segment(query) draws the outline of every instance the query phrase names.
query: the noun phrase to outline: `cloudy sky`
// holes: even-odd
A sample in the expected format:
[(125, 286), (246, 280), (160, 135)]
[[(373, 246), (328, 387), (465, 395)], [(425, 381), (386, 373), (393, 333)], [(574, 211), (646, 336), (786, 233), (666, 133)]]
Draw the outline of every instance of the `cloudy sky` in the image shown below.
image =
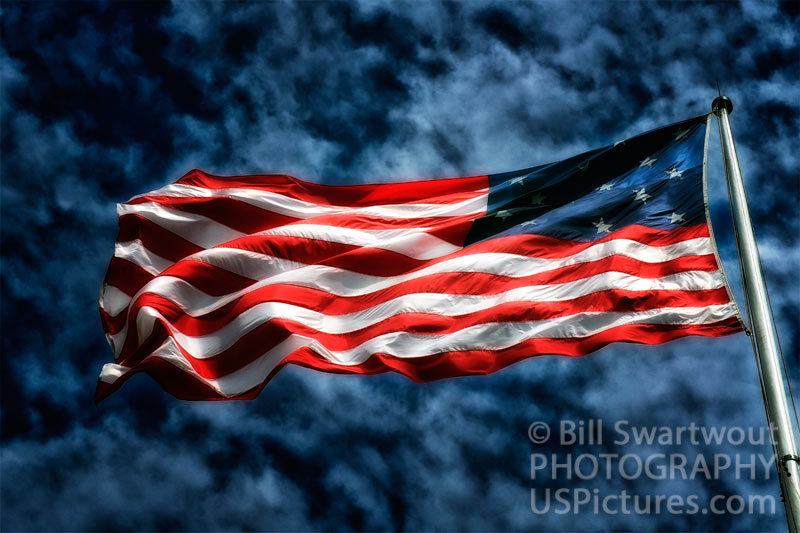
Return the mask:
[[(2, 2), (0, 18), (2, 225), (2, 458), (0, 469), (0, 530), (469, 530), (781, 530), (786, 524), (779, 499), (775, 513), (593, 513), (534, 513), (530, 492), (565, 487), (613, 493), (698, 495), (703, 505), (712, 496), (779, 495), (774, 470), (738, 475), (730, 469), (711, 479), (624, 479), (617, 474), (576, 481), (544, 473), (531, 480), (531, 454), (685, 454), (691, 458), (771, 456), (769, 444), (612, 444), (614, 424), (759, 428), (766, 422), (753, 356), (745, 334), (719, 339), (686, 339), (659, 346), (614, 345), (581, 359), (544, 357), (528, 360), (492, 375), (418, 384), (399, 376), (336, 376), (299, 368), (284, 369), (254, 402), (185, 403), (168, 396), (145, 375), (135, 377), (97, 409), (91, 401), (98, 372), (112, 358), (100, 326), (96, 301), (116, 236), (115, 204), (173, 181), (194, 167), (218, 174), (284, 173), (323, 183), (354, 183), (497, 173), (552, 161), (709, 111), (717, 80), (735, 105), (732, 122), (782, 341), (793, 378), (799, 378), (800, 293), (800, 67), (798, 2), (651, 3), (550, 1), (539, 3), (140, 3)], [(736, 294), (741, 293), (715, 121), (709, 151), (709, 197), (718, 245)], [(607, 436), (605, 445), (534, 445), (527, 436), (530, 423), (602, 419)]]

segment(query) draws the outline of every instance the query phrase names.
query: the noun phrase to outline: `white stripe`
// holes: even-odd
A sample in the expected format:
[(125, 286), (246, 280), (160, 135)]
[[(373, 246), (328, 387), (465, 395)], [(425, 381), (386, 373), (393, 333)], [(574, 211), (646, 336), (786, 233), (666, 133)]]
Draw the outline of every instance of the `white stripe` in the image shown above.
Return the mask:
[(445, 204), (437, 203), (390, 204), (366, 207), (356, 207), (316, 204), (297, 199), (274, 192), (243, 188), (208, 189), (203, 187), (181, 184), (172, 184), (144, 195), (136, 196), (130, 200), (148, 196), (189, 197), (199, 198), (228, 197), (283, 215), (303, 219), (326, 215), (341, 214), (383, 217), (388, 218), (408, 218), (453, 216), (483, 213), (486, 209), (488, 189), (479, 190), (484, 194), (456, 203)]
[[(200, 376), (182, 354), (175, 344), (173, 339), (169, 338), (142, 362), (152, 358), (158, 358), (170, 363), (200, 381), (207, 384), (223, 396), (232, 397), (243, 393), (261, 384), (275, 367), (287, 356), (298, 349), (310, 344), (312, 340), (296, 335), (292, 335), (250, 363), (228, 375), (215, 379), (207, 379)], [(131, 368), (116, 364), (104, 364), (99, 379), (107, 383), (111, 384), (131, 370)]]
[[(305, 264), (248, 250), (233, 248), (214, 248), (214, 249), (202, 251), (187, 257), (192, 260), (209, 264), (254, 280), (260, 280), (283, 274), (301, 268), (308, 268)], [(253, 288), (248, 288), (236, 294), (247, 292)]]
[(411, 228), (380, 230), (370, 230), (313, 224), (291, 224), (254, 234), (266, 236), (274, 235), (295, 237), (365, 247), (376, 248), (396, 252), (415, 259), (424, 260), (433, 259), (462, 249), (462, 247), (452, 244), (432, 235), (425, 233), (429, 228)]
[(113, 285), (105, 284), (104, 283), (100, 299), (100, 307), (107, 313), (112, 316), (116, 316), (130, 304), (132, 298)]
[[(451, 253), (461, 248), (425, 232), (428, 228), (411, 228), (376, 230), (357, 229), (315, 224), (290, 224), (262, 232), (251, 234), (255, 236), (280, 235), (347, 244), (363, 247), (368, 246), (396, 252), (418, 259), (430, 259)], [(119, 204), (119, 214), (138, 214), (193, 243), (208, 249), (247, 235), (199, 215), (180, 211), (152, 203), (134, 204), (136, 205)]]
[(122, 216), (126, 214), (135, 214), (143, 217), (158, 225), (203, 248), (211, 248), (225, 242), (247, 235), (203, 216), (170, 208), (154, 203), (133, 204), (118, 204), (117, 208), (118, 216)]
[[(345, 296), (352, 296), (370, 293), (405, 281), (443, 272), (478, 272), (513, 277), (524, 277), (576, 264), (595, 261), (615, 255), (625, 256), (643, 262), (653, 264), (693, 255), (709, 255), (714, 254), (710, 238), (695, 238), (665, 246), (652, 246), (628, 239), (618, 239), (595, 244), (574, 254), (561, 258), (542, 258), (502, 252), (492, 252), (464, 254), (403, 275), (393, 276), (376, 276), (323, 265), (307, 265), (263, 254), (231, 248), (220, 247), (202, 251), (189, 257), (193, 260), (205, 262), (254, 280), (264, 280), (265, 273), (283, 276), (274, 283), (290, 283), (317, 288)], [(285, 272), (276, 272), (284, 264)]]
[(110, 384), (113, 383), (123, 375), (130, 371), (130, 368), (119, 364), (108, 363), (103, 365), (99, 378), (100, 380)]
[(624, 239), (619, 239), (596, 244), (573, 255), (556, 259), (537, 258), (505, 253), (481, 253), (461, 255), (403, 275), (387, 277), (373, 276), (324, 265), (307, 265), (246, 250), (219, 248), (203, 251), (189, 257), (193, 260), (203, 261), (251, 279), (262, 280), (239, 291), (222, 296), (209, 296), (182, 279), (166, 276), (156, 277), (140, 290), (158, 294), (172, 301), (194, 317), (214, 310), (251, 291), (269, 285), (284, 283), (313, 288), (342, 296), (359, 296), (385, 289), (397, 284), (435, 274), (450, 272), (477, 272), (518, 278), (542, 273), (570, 265), (593, 261), (614, 255), (621, 255), (649, 263), (658, 263), (685, 256), (711, 254), (709, 238), (698, 238), (660, 247), (655, 247)]
[(131, 262), (139, 266), (152, 275), (158, 275), (174, 263), (159, 256), (147, 249), (141, 240), (136, 239), (131, 241), (123, 243), (116, 243), (114, 256)]
[[(518, 287), (502, 293), (489, 295), (462, 295), (423, 293), (403, 295), (361, 311), (339, 315), (331, 315), (283, 302), (264, 302), (247, 309), (221, 328), (205, 336), (184, 335), (170, 324), (165, 323), (181, 346), (195, 358), (210, 358), (229, 348), (244, 335), (272, 319), (287, 319), (301, 324), (321, 333), (335, 335), (356, 331), (389, 319), (401, 313), (422, 313), (443, 316), (457, 316), (489, 309), (501, 304), (513, 302), (549, 302), (568, 301), (587, 295), (614, 289), (637, 291), (679, 290), (692, 291), (723, 287), (722, 279), (718, 272), (689, 271), (655, 279), (644, 279), (616, 272), (607, 272), (576, 281), (550, 285)], [(151, 333), (155, 319), (163, 317), (157, 309), (143, 306), (136, 317), (139, 342), (143, 342)]]
[(403, 358), (415, 358), (442, 352), (472, 350), (500, 350), (534, 338), (580, 338), (594, 335), (615, 327), (628, 324), (664, 324), (695, 325), (717, 322), (735, 316), (735, 311), (731, 303), (694, 308), (663, 308), (633, 313), (609, 312), (587, 312), (540, 321), (505, 323), (491, 323), (475, 325), (450, 334), (436, 336), (396, 332), (375, 337), (353, 349), (342, 351), (329, 351), (315, 341), (311, 347), (325, 358), (342, 365), (353, 365), (362, 363), (374, 353), (384, 353)]
[[(170, 338), (151, 355), (165, 360), (209, 385), (225, 396), (234, 396), (245, 392), (260, 384), (278, 363), (298, 348), (308, 345), (321, 356), (336, 364), (350, 366), (362, 364), (374, 353), (382, 353), (401, 358), (416, 358), (445, 352), (475, 350), (501, 350), (531, 339), (585, 338), (619, 326), (631, 324), (670, 324), (689, 325), (710, 324), (736, 316), (732, 304), (728, 304), (694, 308), (664, 308), (634, 313), (605, 312), (599, 313), (586, 312), (542, 321), (479, 324), (445, 335), (426, 335), (395, 332), (376, 337), (350, 350), (329, 351), (317, 342), (300, 336), (293, 335), (251, 363), (226, 376), (212, 380), (200, 378)], [(130, 369), (120, 365), (106, 364), (99, 379), (111, 384)]]

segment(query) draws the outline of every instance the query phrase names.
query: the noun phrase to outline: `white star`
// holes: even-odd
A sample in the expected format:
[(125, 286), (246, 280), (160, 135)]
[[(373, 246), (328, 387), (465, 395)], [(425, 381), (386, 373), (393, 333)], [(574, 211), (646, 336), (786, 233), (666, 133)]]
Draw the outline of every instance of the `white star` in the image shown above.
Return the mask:
[(523, 228), (529, 226), (533, 226), (537, 225), (537, 221), (535, 219), (533, 220), (526, 221), (520, 224), (520, 227)]
[(682, 179), (682, 174), (686, 171), (684, 170), (677, 170), (677, 169), (673, 167), (672, 169), (664, 171), (666, 173), (670, 176), (667, 177), (670, 179), (679, 178), (677, 179)]
[(531, 197), (531, 204), (534, 205), (543, 205), (544, 196), (539, 193), (537, 193)]
[(614, 147), (618, 146), (619, 145), (624, 145), (625, 143), (625, 141), (623, 140), (621, 140), (614, 143)]
[(689, 130), (681, 130), (673, 134), (675, 138), (676, 141), (679, 141), (684, 138), (688, 136), (689, 132)]
[(512, 185), (513, 184), (517, 184), (524, 185), (524, 181), (527, 176), (521, 176), (511, 180)]
[(501, 210), (496, 213), (495, 217), (501, 218), (504, 222), (506, 218), (513, 216), (511, 212), (507, 210)]
[(685, 213), (681, 214), (682, 213), (673, 212), (670, 216), (670, 223), (674, 224), (678, 222), (683, 222)]
[(640, 168), (646, 166), (647, 166), (652, 169), (653, 164), (658, 160), (656, 159), (652, 159), (648, 156), (646, 159), (640, 162)]
[(613, 186), (609, 183), (605, 183), (595, 190), (600, 191), (606, 191), (611, 190)]
[(611, 225), (604, 223), (604, 219), (602, 218), (597, 222), (593, 222), (593, 224), (597, 229), (597, 234), (606, 233), (610, 233), (610, 229)]
[(651, 195), (647, 194), (645, 189), (644, 187), (640, 189), (634, 189), (635, 196), (634, 200), (640, 200), (644, 203), (646, 203), (646, 200), (652, 197)]

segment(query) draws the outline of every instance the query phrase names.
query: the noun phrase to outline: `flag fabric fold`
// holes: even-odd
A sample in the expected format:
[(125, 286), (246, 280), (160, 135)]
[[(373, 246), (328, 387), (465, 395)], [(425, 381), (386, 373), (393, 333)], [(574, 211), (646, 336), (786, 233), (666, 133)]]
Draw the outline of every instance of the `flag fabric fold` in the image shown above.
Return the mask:
[(289, 363), (331, 372), (352, 373), (398, 372), (418, 381), (492, 372), (525, 358), (541, 354), (584, 355), (613, 342), (660, 343), (688, 335), (721, 336), (741, 331), (742, 323), (719, 265), (707, 215), (704, 174), (708, 124), (703, 115), (555, 163), (496, 175), (388, 184), (337, 186), (314, 184), (283, 175), (219, 177), (195, 169), (172, 184), (118, 205), (119, 233), (100, 298), (100, 314), (115, 360), (101, 370), (96, 396), (99, 402), (135, 373), (147, 372), (175, 397), (200, 400), (254, 398), (277, 371)]

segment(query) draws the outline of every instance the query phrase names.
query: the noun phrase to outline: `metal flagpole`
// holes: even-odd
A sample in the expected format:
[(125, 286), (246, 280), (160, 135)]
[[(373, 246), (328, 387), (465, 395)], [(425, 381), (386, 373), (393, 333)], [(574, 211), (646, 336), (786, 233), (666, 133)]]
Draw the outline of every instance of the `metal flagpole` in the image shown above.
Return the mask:
[(790, 531), (797, 532), (800, 527), (800, 458), (797, 449), (780, 367), (776, 332), (771, 316), (760, 260), (729, 120), (733, 107), (731, 100), (724, 96), (719, 96), (712, 102), (712, 109), (718, 120), (721, 143), (728, 185), (740, 263), (742, 270), (745, 296), (755, 345), (756, 357), (762, 378), (761, 382), (768, 419), (774, 444), (777, 450), (778, 472)]

